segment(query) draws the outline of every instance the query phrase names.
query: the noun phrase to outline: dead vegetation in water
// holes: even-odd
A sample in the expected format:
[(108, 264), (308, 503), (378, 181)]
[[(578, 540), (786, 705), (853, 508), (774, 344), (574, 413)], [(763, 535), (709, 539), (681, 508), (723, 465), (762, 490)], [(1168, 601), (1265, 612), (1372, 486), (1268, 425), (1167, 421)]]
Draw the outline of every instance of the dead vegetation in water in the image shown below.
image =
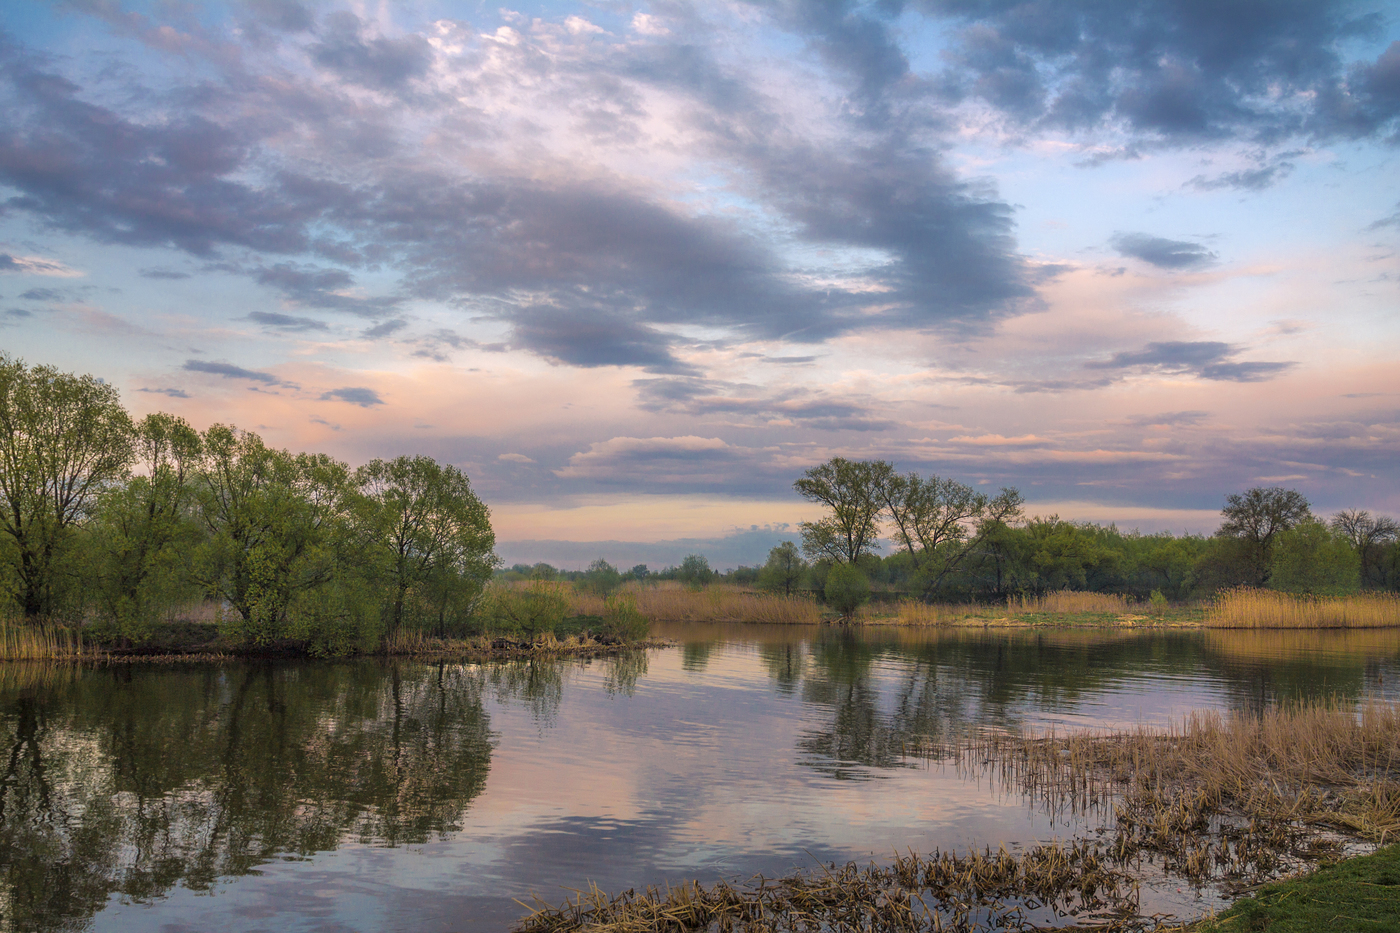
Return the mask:
[(897, 855), (889, 865), (830, 865), (817, 872), (770, 879), (759, 876), (744, 885), (691, 883), (611, 896), (593, 887), (558, 907), (539, 906), (515, 927), (516, 933), (686, 933), (690, 931), (743, 931), (747, 933), (804, 933), (822, 931), (901, 933), (958, 933), (975, 930), (1031, 930), (1047, 919), (1072, 917), (1105, 931), (1136, 931), (1162, 928), (1156, 918), (1138, 918), (1138, 886), (1096, 842), (1052, 843), (1014, 854), (1004, 849), (964, 855), (936, 852), (929, 856)]
[(1168, 917), (1140, 915), (1139, 886), (1146, 862), (1150, 873), (1235, 892), (1340, 852), (1348, 839), (1383, 843), (1400, 837), (1400, 707), (1374, 701), (1358, 708), (1340, 703), (1273, 708), (1258, 715), (1196, 713), (1165, 730), (1030, 736), (999, 733), (967, 734), (904, 749), (907, 755), (949, 763), (968, 774), (989, 775), (1002, 787), (1022, 794), (1053, 814), (1067, 811), (1105, 818), (1098, 837), (1034, 847), (1025, 851), (897, 856), (891, 865), (848, 866), (772, 879), (757, 877), (746, 885), (694, 883), (611, 896), (591, 887), (559, 907), (539, 906), (516, 926), (517, 933), (739, 933), (812, 933), (830, 931), (909, 933), (986, 930), (1039, 930), (1074, 922), (1079, 930), (1134, 931), (1178, 929)]

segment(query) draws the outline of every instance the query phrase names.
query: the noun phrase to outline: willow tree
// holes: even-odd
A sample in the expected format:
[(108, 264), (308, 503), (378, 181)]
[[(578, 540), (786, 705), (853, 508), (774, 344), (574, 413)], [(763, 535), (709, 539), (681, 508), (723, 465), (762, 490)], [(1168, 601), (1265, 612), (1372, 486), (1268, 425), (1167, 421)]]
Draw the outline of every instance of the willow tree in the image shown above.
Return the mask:
[(132, 454), (132, 425), (115, 388), (92, 376), (63, 373), (49, 366), (28, 367), (23, 361), (0, 354), (0, 529), (13, 543), (14, 595), (25, 617), (36, 620), (53, 614), (59, 568), (75, 526), (86, 518), (99, 492), (108, 484), (126, 477)]
[(461, 470), (424, 456), (402, 456), (390, 461), (376, 459), (358, 470), (355, 477), (368, 526), (371, 551), (377, 554), (388, 580), (390, 594), (386, 608), (388, 634), (392, 636), (402, 628), (414, 597), (431, 611), (438, 632), (443, 635), (450, 605), (468, 606), (481, 591), (498, 562), (494, 552), (495, 539), (487, 506), (474, 494), (468, 478)]

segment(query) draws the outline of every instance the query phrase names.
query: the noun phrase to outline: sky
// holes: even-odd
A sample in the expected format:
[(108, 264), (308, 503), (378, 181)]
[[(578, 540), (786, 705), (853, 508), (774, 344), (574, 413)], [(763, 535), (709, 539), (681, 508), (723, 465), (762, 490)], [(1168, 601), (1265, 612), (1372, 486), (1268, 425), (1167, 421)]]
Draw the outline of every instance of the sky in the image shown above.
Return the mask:
[(1264, 484), (1300, 489), (1323, 515), (1344, 507), (1400, 512), (1400, 3), (1332, 0), (906, 0), (798, 2), (301, 3), (291, 0), (202, 3), (6, 3), (0, 21), (0, 349), (30, 362), (103, 377), (136, 415), (167, 410), (198, 426), (230, 422), (287, 449), (325, 451), (349, 462), (420, 453), (463, 467), (488, 506), (506, 559), (549, 559), (590, 542), (743, 542), (756, 552), (817, 513), (791, 490), (801, 472), (833, 456), (889, 459), (899, 470), (953, 477), (984, 490), (1019, 487), (1033, 513), (1153, 530), (1212, 532), (1225, 494)]

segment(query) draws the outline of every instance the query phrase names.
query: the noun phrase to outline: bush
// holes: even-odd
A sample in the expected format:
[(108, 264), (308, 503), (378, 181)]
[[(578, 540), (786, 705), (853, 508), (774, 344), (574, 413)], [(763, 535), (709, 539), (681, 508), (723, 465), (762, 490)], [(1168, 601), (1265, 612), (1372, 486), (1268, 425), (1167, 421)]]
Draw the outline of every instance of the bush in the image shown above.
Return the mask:
[(870, 586), (866, 577), (859, 568), (847, 563), (839, 563), (833, 565), (827, 575), (823, 593), (827, 603), (842, 614), (843, 618), (848, 621), (853, 617), (857, 608), (868, 600), (870, 595)]
[(483, 606), (484, 628), (487, 634), (522, 635), (533, 640), (541, 635), (554, 632), (571, 611), (569, 601), (558, 585), (536, 579), (523, 589), (498, 588), (488, 593)]
[(644, 640), (650, 633), (651, 623), (638, 609), (635, 598), (630, 594), (618, 594), (608, 598), (605, 604), (606, 608), (602, 628), (602, 634), (622, 639), (625, 643)]
[(1346, 540), (1315, 519), (1307, 519), (1279, 535), (1272, 560), (1269, 584), (1271, 589), (1298, 594), (1340, 596), (1352, 594), (1360, 590), (1360, 565), (1358, 555)]

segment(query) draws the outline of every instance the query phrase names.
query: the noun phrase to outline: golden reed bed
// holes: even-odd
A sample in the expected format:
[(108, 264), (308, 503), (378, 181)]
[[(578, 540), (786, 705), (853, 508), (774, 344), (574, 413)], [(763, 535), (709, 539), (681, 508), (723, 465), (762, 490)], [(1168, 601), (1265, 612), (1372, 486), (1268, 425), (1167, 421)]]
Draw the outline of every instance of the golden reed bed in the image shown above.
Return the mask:
[[(665, 581), (654, 585), (629, 583), (620, 591), (633, 598), (639, 611), (651, 621), (682, 622), (741, 622), (791, 624), (815, 624), (822, 622), (822, 610), (815, 600), (807, 596), (788, 596), (758, 592), (731, 585), (713, 584), (699, 590), (690, 589), (677, 582)], [(552, 584), (558, 586), (568, 599), (573, 613), (601, 616), (605, 610), (603, 597), (594, 594), (577, 591), (568, 583)]]
[(1375, 628), (1400, 626), (1400, 595), (1383, 593), (1364, 593), (1341, 597), (1322, 597), (1300, 596), (1253, 588), (1240, 588), (1222, 592), (1207, 612), (1205, 625), (1215, 628), (1273, 628), (1296, 629), (1345, 628)]

